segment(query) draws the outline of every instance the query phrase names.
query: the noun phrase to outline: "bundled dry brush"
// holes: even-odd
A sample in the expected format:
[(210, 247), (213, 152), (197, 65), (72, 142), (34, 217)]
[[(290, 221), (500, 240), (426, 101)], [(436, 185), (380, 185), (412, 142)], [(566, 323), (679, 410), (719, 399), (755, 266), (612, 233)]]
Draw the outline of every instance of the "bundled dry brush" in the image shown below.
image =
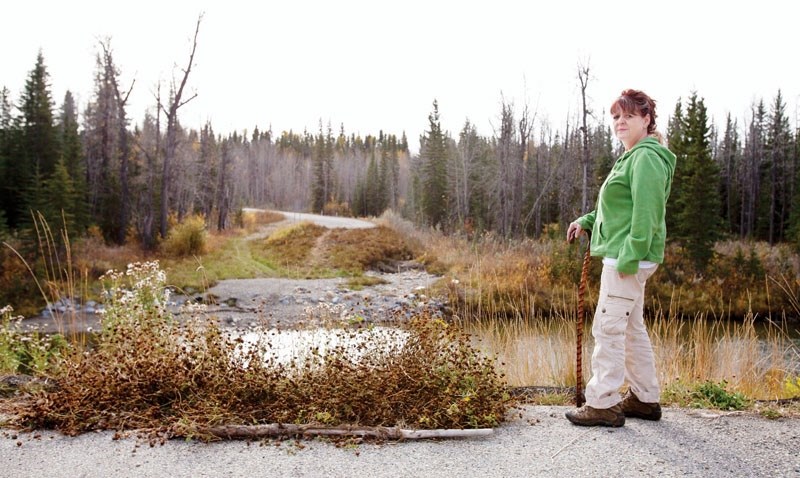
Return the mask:
[(228, 424), (309, 423), (325, 425), (402, 426), (413, 428), (471, 428), (495, 426), (502, 421), (512, 402), (492, 359), (480, 355), (470, 344), (468, 338), (441, 321), (420, 316), (404, 330), (387, 335), (374, 329), (339, 329), (335, 339), (286, 361), (272, 348), (269, 336), (251, 345), (240, 336), (224, 333), (214, 321), (195, 314), (186, 321), (177, 321), (167, 312), (162, 273), (154, 263), (132, 265), (126, 273), (109, 273), (111, 282), (100, 340), (93, 349), (76, 352), (66, 358), (52, 378), (58, 387), (32, 392), (17, 406), (20, 425), (33, 428), (54, 428), (71, 435), (91, 430), (153, 429), (170, 436), (195, 436), (205, 427)]

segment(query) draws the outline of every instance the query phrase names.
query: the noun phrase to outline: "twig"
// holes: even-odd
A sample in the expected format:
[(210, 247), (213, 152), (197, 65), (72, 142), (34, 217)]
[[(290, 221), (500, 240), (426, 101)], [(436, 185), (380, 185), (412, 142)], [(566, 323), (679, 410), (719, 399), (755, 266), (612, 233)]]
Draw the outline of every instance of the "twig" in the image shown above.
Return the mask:
[(568, 447), (574, 443), (579, 439), (593, 430), (593, 428), (587, 428), (584, 432), (578, 435), (569, 442), (566, 444), (554, 454), (551, 456), (551, 460), (554, 460), (556, 456), (557, 456)]

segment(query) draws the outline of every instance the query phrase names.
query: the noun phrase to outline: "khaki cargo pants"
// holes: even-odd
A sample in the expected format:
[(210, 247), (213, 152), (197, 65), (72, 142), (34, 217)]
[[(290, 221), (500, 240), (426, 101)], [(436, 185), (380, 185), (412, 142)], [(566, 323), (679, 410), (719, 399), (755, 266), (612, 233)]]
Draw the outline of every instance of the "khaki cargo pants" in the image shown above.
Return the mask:
[(643, 309), (645, 286), (647, 280), (658, 267), (640, 268), (637, 274), (620, 277), (616, 267), (604, 264), (601, 278), (600, 295), (594, 318), (592, 329), (595, 345), (592, 357), (592, 377), (587, 385), (585, 394), (586, 402), (590, 407), (602, 409), (609, 408), (622, 401), (619, 390), (625, 381), (641, 401), (650, 403), (659, 401), (660, 389), (655, 369), (653, 349), (643, 319)]

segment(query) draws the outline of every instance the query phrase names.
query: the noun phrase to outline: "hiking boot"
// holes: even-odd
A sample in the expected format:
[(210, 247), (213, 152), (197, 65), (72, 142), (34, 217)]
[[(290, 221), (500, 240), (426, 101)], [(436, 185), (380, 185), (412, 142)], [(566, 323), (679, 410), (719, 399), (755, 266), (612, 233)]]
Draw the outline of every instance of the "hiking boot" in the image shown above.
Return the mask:
[(631, 390), (628, 390), (621, 403), (621, 407), (623, 412), (626, 417), (638, 418), (648, 420), (656, 421), (660, 420), (662, 415), (661, 408), (659, 403), (649, 403), (641, 402)]
[(586, 405), (576, 410), (569, 411), (565, 414), (567, 419), (575, 425), (586, 426), (601, 426), (620, 427), (624, 425), (625, 421), (625, 415), (622, 411), (621, 405), (617, 404), (610, 408), (606, 409), (599, 409)]

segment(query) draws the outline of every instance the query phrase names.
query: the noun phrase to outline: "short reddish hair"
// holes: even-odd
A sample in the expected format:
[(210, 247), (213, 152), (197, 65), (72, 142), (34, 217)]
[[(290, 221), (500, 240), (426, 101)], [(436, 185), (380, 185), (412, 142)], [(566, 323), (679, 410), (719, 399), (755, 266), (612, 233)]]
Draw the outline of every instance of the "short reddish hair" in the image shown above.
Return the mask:
[(610, 108), (611, 114), (621, 113), (632, 113), (643, 117), (650, 114), (650, 122), (647, 128), (647, 134), (654, 134), (656, 131), (656, 105), (654, 100), (642, 91), (630, 89), (626, 89), (621, 94), (612, 104)]

